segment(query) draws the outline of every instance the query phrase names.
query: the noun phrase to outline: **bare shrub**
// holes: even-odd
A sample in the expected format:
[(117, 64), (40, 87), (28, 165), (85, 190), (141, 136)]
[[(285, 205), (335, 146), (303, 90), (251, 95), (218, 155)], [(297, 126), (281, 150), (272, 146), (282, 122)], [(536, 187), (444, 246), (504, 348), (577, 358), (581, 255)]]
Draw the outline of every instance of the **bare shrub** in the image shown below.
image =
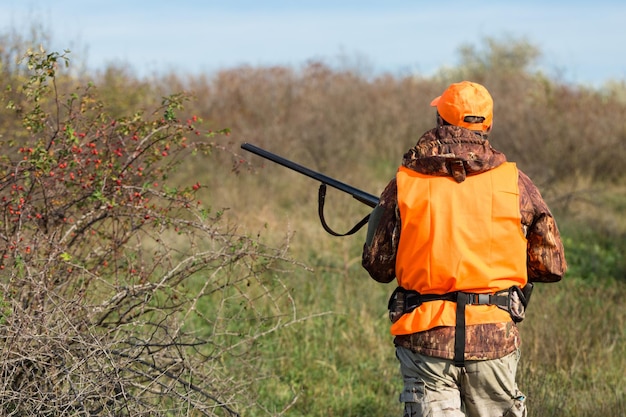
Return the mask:
[(219, 210), (206, 208), (196, 200), (202, 185), (198, 178), (187, 178), (186, 184), (174, 184), (168, 180), (178, 165), (210, 150), (207, 144), (228, 131), (207, 133), (195, 117), (181, 121), (176, 117), (186, 99), (183, 95), (166, 96), (156, 114), (145, 116), (140, 112), (119, 119), (108, 116), (92, 85), (62, 96), (56, 88), (61, 64), (67, 63), (66, 55), (30, 50), (23, 61), (30, 74), (22, 88), (19, 109), (14, 100), (4, 104), (16, 111), (26, 133), (3, 133), (4, 139), (0, 168), (0, 409), (3, 415), (75, 416), (80, 415), (182, 415), (237, 416), (240, 409), (254, 404), (251, 386), (264, 375), (255, 362), (258, 339), (299, 320), (288, 290), (280, 280), (266, 273), (286, 260), (287, 243), (279, 248), (266, 248), (258, 237), (241, 234), (236, 227), (225, 224)]

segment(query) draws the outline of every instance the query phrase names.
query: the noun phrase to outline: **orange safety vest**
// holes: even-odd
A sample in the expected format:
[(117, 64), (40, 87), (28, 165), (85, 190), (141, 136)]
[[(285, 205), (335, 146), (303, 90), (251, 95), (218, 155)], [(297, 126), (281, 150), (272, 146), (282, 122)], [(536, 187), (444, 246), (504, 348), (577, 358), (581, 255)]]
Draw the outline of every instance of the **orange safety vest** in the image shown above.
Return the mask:
[[(396, 274), (399, 287), (425, 294), (444, 294), (458, 291), (489, 294), (516, 286), (522, 287), (527, 284), (526, 253), (527, 242), (522, 230), (519, 201), (518, 172), (515, 164), (508, 162), (478, 175), (469, 176), (459, 184), (451, 177), (428, 176), (401, 166), (397, 173), (398, 205), (401, 218), (401, 231), (396, 261)], [(456, 326), (456, 302), (437, 300), (425, 302), (411, 312), (404, 315), (391, 326), (391, 333), (395, 335), (410, 334), (441, 326)], [(511, 321), (510, 314), (494, 305), (468, 305), (465, 311), (465, 325)]]

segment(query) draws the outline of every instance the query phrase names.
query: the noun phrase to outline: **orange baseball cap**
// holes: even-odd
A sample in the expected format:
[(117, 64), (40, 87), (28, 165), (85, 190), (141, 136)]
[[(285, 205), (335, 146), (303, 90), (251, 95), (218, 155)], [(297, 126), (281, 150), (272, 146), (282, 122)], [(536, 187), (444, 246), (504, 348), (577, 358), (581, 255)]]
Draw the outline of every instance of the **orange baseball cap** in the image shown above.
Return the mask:
[[(452, 84), (444, 91), (442, 95), (432, 100), (431, 106), (436, 107), (438, 112), (445, 121), (453, 125), (464, 127), (476, 131), (485, 131), (491, 126), (493, 118), (493, 99), (485, 87), (479, 84), (467, 81)], [(481, 123), (471, 123), (465, 119), (469, 116), (480, 117), (484, 118)]]

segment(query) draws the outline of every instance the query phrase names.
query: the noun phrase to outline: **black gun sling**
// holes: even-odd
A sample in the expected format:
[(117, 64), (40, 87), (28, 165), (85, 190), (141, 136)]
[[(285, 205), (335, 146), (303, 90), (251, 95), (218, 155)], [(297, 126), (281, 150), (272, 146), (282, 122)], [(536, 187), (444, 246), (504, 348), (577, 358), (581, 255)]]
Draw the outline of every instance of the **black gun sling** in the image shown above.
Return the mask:
[(334, 236), (338, 236), (339, 237), (352, 235), (362, 228), (368, 222), (370, 215), (368, 214), (351, 229), (347, 232), (342, 234), (336, 232), (329, 227), (326, 222), (324, 216), (324, 205), (326, 193), (326, 184), (322, 183), (320, 186), (318, 193), (318, 211), (320, 220), (323, 227), (326, 232)]
[(465, 352), (465, 341), (466, 337), (465, 326), (465, 309), (467, 305), (498, 305), (507, 308), (509, 303), (508, 295), (487, 294), (469, 293), (460, 291), (443, 294), (420, 294), (415, 291), (406, 290), (399, 286), (394, 292), (400, 291), (404, 292), (404, 313), (409, 313), (419, 306), (424, 302), (439, 300), (456, 302), (456, 321), (455, 330), (454, 365), (458, 367), (465, 367), (465, 362), (464, 358)]

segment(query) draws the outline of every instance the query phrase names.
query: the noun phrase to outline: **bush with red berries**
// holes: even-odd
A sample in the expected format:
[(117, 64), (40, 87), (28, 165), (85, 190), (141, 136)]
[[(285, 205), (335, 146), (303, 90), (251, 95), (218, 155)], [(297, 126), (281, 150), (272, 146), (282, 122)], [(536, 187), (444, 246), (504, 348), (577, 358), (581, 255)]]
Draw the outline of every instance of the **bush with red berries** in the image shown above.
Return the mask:
[(203, 130), (197, 117), (179, 120), (187, 95), (177, 94), (164, 98), (157, 111), (147, 116), (140, 112), (124, 117), (109, 117), (94, 85), (80, 86), (66, 93), (57, 87), (63, 65), (69, 63), (67, 55), (40, 51), (29, 51), (23, 58), (24, 83), (4, 98), (3, 103), (21, 123), (21, 129), (2, 132), (0, 169), (0, 407), (6, 415), (238, 415), (237, 409), (254, 400), (249, 392), (254, 340), (293, 321), (276, 312), (290, 303), (278, 281), (266, 280), (264, 273), (283, 258), (283, 249), (272, 249), (222, 223), (219, 211), (208, 209), (199, 200), (203, 180), (186, 177), (188, 184), (175, 184), (170, 180), (178, 165), (190, 158), (209, 158), (214, 145), (227, 130)]

